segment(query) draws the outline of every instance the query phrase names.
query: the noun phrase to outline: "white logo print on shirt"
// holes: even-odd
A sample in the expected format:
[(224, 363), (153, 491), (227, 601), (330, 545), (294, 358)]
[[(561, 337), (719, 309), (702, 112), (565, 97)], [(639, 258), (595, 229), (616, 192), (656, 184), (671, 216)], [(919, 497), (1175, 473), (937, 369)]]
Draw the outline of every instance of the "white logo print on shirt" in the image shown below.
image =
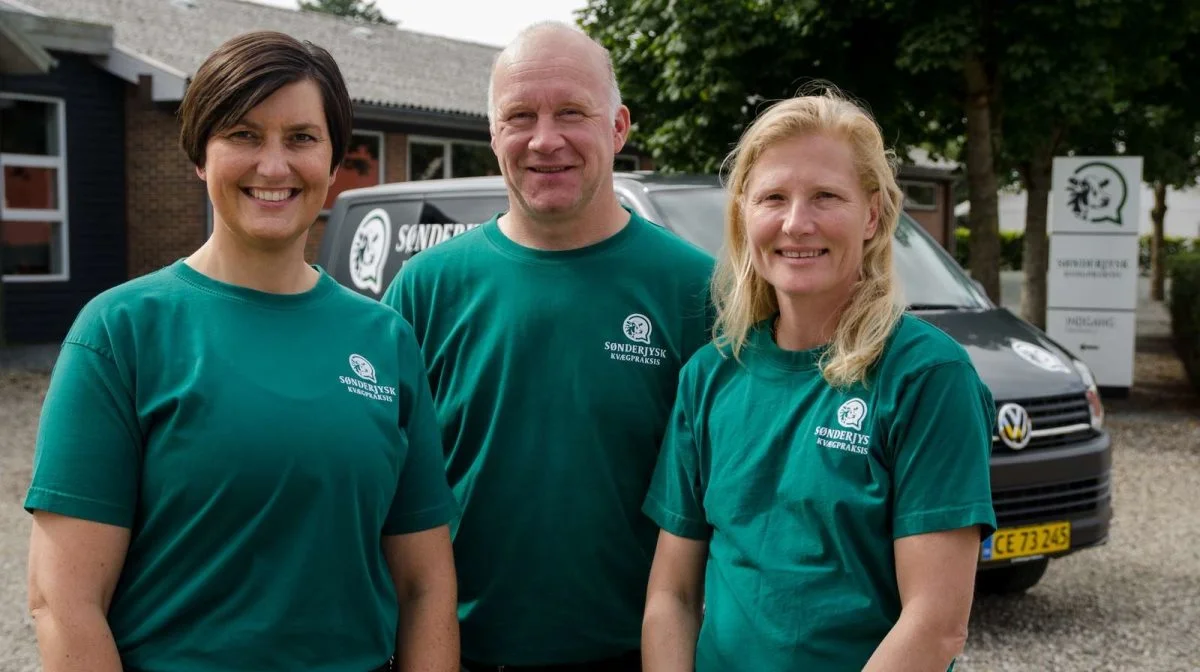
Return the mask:
[(663, 360), (667, 358), (667, 352), (665, 348), (651, 346), (651, 336), (653, 332), (653, 326), (650, 320), (646, 315), (639, 313), (632, 313), (626, 317), (622, 323), (622, 333), (631, 343), (606, 341), (604, 345), (605, 351), (610, 352), (610, 359), (656, 366), (660, 366)]
[(351, 369), (357, 378), (346, 376), (340, 376), (339, 380), (349, 392), (375, 400), (390, 402), (394, 400), (397, 391), (395, 387), (377, 385), (375, 367), (364, 357), (358, 354), (353, 354), (348, 358)]
[(861, 398), (852, 398), (841, 405), (838, 409), (836, 415), (837, 423), (847, 429), (835, 429), (825, 426), (818, 426), (815, 431), (816, 443), (822, 447), (836, 449), (857, 454), (865, 455), (869, 453), (870, 435), (862, 433), (862, 425), (868, 410), (866, 403)]

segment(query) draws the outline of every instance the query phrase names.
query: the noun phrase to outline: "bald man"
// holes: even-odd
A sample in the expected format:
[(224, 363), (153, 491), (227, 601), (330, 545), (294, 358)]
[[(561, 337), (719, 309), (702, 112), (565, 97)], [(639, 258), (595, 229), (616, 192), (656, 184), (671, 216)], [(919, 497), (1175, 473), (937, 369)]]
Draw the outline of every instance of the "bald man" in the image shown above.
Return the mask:
[(466, 670), (640, 670), (640, 626), (657, 529), (641, 510), (674, 397), (680, 367), (708, 338), (707, 285), (714, 262), (707, 254), (622, 207), (613, 190), (612, 160), (625, 143), (631, 116), (621, 100), (608, 53), (584, 34), (561, 23), (529, 27), (496, 58), (489, 90), (491, 141), (508, 190), (509, 208), (481, 226), (408, 260), (383, 298), (413, 325), (429, 374), (444, 440), (448, 478), (464, 512), (452, 527), (457, 572), (463, 659)]

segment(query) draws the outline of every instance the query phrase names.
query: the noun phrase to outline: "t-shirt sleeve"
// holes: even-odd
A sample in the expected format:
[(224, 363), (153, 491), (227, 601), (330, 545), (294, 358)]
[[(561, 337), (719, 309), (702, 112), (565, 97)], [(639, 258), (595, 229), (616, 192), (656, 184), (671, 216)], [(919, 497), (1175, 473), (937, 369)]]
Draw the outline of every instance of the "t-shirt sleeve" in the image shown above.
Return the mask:
[(103, 348), (67, 341), (60, 350), (42, 408), (34, 456), (32, 479), (24, 504), (26, 511), (41, 510), (81, 519), (129, 528), (133, 524), (138, 493), (139, 468), (143, 443), (134, 398), (112, 355)]
[(684, 320), (685, 327), (683, 361), (688, 361), (693, 354), (713, 339), (712, 331), (716, 320), (716, 309), (711, 295), (712, 263), (698, 265), (694, 283), (682, 301), (685, 307)]
[(458, 506), (447, 481), (441, 435), (426, 374), (418, 348), (410, 330), (404, 328), (401, 332), (400, 363), (408, 377), (400, 396), (400, 424), (408, 443), (406, 456), (401, 468), (397, 491), (384, 528), (384, 535), (404, 534), (430, 529), (450, 522), (458, 513)]
[(894, 538), (981, 525), (981, 539), (995, 531), (996, 521), (992, 503), (990, 476), (991, 428), (994, 403), (990, 393), (969, 362), (956, 361), (937, 365), (917, 375), (902, 389), (889, 440), (892, 454), (894, 498), (893, 532)]
[(401, 314), (404, 320), (411, 325), (415, 325), (416, 313), (414, 283), (414, 276), (411, 271), (412, 263), (410, 262), (402, 265), (379, 301), (385, 305), (389, 306)]
[(707, 540), (712, 532), (703, 508), (703, 484), (701, 476), (701, 460), (691, 418), (691, 396), (688, 392), (690, 376), (684, 375), (681, 380), (643, 510), (660, 528), (676, 536), (699, 540)]

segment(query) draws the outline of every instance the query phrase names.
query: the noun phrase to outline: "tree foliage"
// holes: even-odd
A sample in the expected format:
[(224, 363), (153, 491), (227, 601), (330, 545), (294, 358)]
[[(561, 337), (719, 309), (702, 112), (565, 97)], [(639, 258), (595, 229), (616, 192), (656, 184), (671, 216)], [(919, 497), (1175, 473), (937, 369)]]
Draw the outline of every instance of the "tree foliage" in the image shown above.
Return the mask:
[[(1027, 287), (1026, 316), (1042, 324), (1045, 304), (1046, 206), (1052, 157), (1070, 152), (1113, 152), (1113, 138), (1127, 125), (1125, 148), (1146, 155), (1148, 175), (1154, 149), (1177, 144), (1186, 131), (1164, 121), (1197, 119), (1195, 112), (1182, 112), (1177, 97), (1156, 111), (1143, 106), (1147, 93), (1187, 77), (1194, 69), (1181, 69), (1180, 58), (1200, 59), (1185, 45), (1187, 31), (1197, 24), (1193, 7), (1199, 0), (1062, 0), (1054, 2), (1010, 2), (1000, 0), (711, 0), (699, 4), (674, 0), (591, 0), (580, 15), (580, 25), (613, 52), (615, 68), (634, 117), (636, 142), (652, 153), (658, 165), (668, 170), (713, 171), (754, 116), (770, 101), (791, 96), (807, 81), (825, 78), (867, 104), (902, 157), (913, 145), (966, 166), (972, 213), (972, 274), (998, 299), (999, 241), (996, 189), (1017, 182), (1034, 195), (1027, 216)], [(1130, 118), (1164, 119), (1147, 129), (1130, 125)]]
[(299, 4), (300, 10), (325, 13), (359, 20), (368, 23), (390, 25), (395, 25), (396, 21), (388, 20), (376, 6), (374, 0), (300, 0)]
[(888, 28), (888, 20), (862, 11), (863, 2), (825, 3), (808, 0), (709, 0), (705, 2), (675, 2), (668, 0), (591, 0), (580, 16), (583, 28), (611, 50), (625, 100), (633, 112), (637, 143), (653, 154), (656, 164), (667, 170), (714, 172), (750, 121), (769, 103), (789, 97), (818, 80), (826, 80), (893, 122), (884, 124), (894, 142), (914, 142), (918, 135), (910, 133), (919, 117), (891, 115), (893, 107), (912, 109), (908, 100), (922, 100), (921, 92), (903, 89), (886, 67), (879, 67), (877, 54), (895, 50), (896, 34)]

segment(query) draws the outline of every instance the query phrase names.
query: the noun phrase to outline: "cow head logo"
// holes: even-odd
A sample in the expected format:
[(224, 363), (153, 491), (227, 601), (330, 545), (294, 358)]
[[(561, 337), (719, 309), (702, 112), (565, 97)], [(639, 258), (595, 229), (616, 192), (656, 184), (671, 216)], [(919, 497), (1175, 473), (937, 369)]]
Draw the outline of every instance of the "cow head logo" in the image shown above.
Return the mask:
[(650, 321), (645, 315), (634, 313), (625, 318), (622, 329), (624, 334), (629, 340), (649, 345), (652, 331), (652, 326)]
[(351, 281), (359, 289), (369, 289), (378, 295), (383, 291), (384, 280), (383, 275), (391, 232), (390, 219), (386, 211), (381, 208), (376, 208), (367, 213), (356, 229), (350, 246), (349, 267)]
[(358, 377), (373, 383), (377, 383), (375, 368), (365, 357), (357, 354), (352, 354), (349, 358), (350, 365), (353, 371)]
[(1127, 199), (1128, 187), (1122, 174), (1110, 164), (1098, 160), (1081, 165), (1068, 180), (1067, 189), (1067, 203), (1070, 210), (1075, 217), (1081, 220), (1097, 224), (1107, 222), (1122, 226), (1122, 211)]
[(837, 419), (839, 424), (844, 427), (858, 431), (862, 431), (862, 424), (867, 412), (867, 407), (865, 402), (859, 398), (852, 398), (841, 405), (837, 412)]

